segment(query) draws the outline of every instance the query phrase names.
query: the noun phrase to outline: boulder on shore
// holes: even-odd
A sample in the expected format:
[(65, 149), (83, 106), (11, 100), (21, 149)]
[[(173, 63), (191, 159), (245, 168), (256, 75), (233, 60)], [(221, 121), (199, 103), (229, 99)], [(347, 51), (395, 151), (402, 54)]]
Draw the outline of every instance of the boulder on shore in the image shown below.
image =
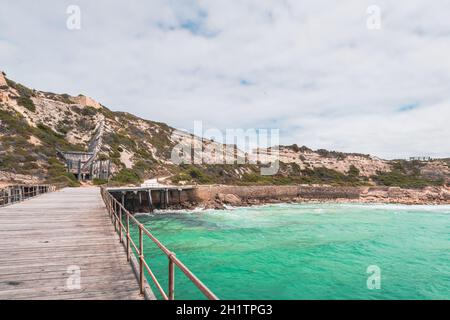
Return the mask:
[(242, 203), (241, 198), (234, 194), (225, 194), (219, 193), (217, 196), (218, 200), (224, 203), (232, 205), (239, 205)]

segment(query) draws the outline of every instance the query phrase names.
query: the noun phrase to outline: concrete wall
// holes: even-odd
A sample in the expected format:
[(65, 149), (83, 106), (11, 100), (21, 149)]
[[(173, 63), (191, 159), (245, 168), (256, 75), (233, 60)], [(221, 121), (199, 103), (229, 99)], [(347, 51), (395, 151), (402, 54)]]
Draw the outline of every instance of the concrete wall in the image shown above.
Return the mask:
[(219, 197), (220, 194), (233, 194), (239, 197), (243, 200), (254, 199), (266, 200), (271, 199), (276, 199), (295, 198), (299, 197), (309, 199), (336, 199), (340, 198), (351, 199), (358, 199), (363, 189), (355, 187), (341, 187), (319, 186), (200, 186), (194, 190), (194, 199), (199, 202), (211, 201)]

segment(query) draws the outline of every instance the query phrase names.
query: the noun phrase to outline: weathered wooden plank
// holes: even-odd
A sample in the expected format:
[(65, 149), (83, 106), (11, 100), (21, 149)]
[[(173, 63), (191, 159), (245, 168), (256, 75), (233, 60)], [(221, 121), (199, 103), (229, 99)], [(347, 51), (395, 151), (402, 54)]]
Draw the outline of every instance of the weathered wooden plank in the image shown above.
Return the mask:
[[(51, 265), (43, 266), (37, 265), (30, 268), (28, 265), (18, 266), (13, 270), (8, 269), (2, 270), (0, 266), (0, 271), (2, 275), (0, 281), (4, 281), (10, 279), (9, 277), (14, 276), (20, 277), (30, 275), (40, 279), (49, 275), (63, 273), (68, 275), (67, 263), (62, 265)], [(93, 274), (97, 272), (104, 272), (107, 274), (120, 274), (121, 269), (126, 266), (126, 263), (118, 263), (115, 265), (111, 265), (99, 266), (93, 262), (92, 264), (88, 264), (80, 265), (80, 268), (83, 274)]]
[[(68, 188), (6, 207), (0, 208), (0, 280), (0, 299), (140, 299), (138, 283), (126, 258), (124, 248), (120, 243), (104, 207), (98, 188)], [(80, 271), (81, 289), (72, 289), (67, 287), (67, 280), (75, 274), (70, 272), (69, 266), (77, 266)]]

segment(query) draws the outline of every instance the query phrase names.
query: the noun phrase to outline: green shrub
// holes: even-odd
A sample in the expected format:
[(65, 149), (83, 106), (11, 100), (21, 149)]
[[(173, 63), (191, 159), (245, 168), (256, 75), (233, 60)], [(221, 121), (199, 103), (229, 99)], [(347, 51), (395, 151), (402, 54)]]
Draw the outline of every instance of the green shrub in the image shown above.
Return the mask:
[(124, 168), (115, 175), (111, 180), (112, 181), (121, 184), (138, 184), (142, 182), (141, 177), (132, 169)]
[(115, 116), (114, 112), (110, 110), (102, 105), (102, 108), (97, 110), (99, 111), (99, 112), (103, 114), (106, 118), (113, 119), (115, 118)]
[(81, 114), (84, 116), (91, 117), (97, 114), (97, 109), (93, 107), (89, 106), (85, 106), (85, 107), (81, 109)]
[(59, 149), (64, 151), (68, 150), (77, 151), (85, 151), (85, 146), (81, 145), (77, 145), (71, 144), (65, 140), (65, 136), (56, 132), (49, 127), (41, 123), (38, 123), (36, 128), (30, 128), (31, 132), (43, 142), (47, 147), (50, 146), (54, 150), (52, 155), (56, 154), (55, 148), (59, 148)]
[(58, 100), (61, 102), (68, 104), (73, 104), (73, 102), (70, 98), (70, 95), (66, 94), (62, 94), (60, 95)]
[(15, 89), (18, 93), (19, 97), (16, 102), (20, 105), (33, 112), (35, 112), (36, 108), (34, 103), (31, 98), (34, 94), (33, 90), (30, 89), (20, 84), (8, 79), (6, 79), (8, 86)]
[(395, 170), (390, 172), (378, 172), (376, 176), (372, 176), (372, 179), (378, 184), (386, 186), (395, 186), (405, 188), (421, 188), (432, 185), (443, 185), (445, 180), (441, 179), (437, 180), (432, 180), (426, 179), (417, 175), (409, 175)]
[(260, 174), (256, 173), (253, 173), (249, 174), (244, 174), (242, 178), (242, 182), (246, 183), (259, 184), (272, 184), (273, 180), (271, 176), (264, 176)]
[(177, 183), (181, 182), (182, 181), (191, 181), (192, 179), (192, 178), (189, 174), (185, 172), (180, 172), (182, 173), (179, 173), (173, 177), (171, 178), (172, 182)]
[(91, 119), (87, 118), (78, 118), (76, 122), (76, 126), (77, 126), (79, 130), (86, 131), (90, 131), (94, 129), (95, 128), (95, 124)]
[(111, 158), (120, 158), (121, 156), (120, 151), (119, 153), (118, 149), (112, 149), (111, 151), (110, 149), (109, 156)]
[(113, 132), (105, 134), (103, 139), (105, 144), (109, 144), (113, 149), (116, 149), (121, 146), (125, 146), (126, 148), (131, 150), (135, 150), (136, 146), (136, 145), (135, 141), (122, 132), (117, 133)]
[(22, 106), (29, 110), (29, 111), (34, 112), (36, 111), (36, 108), (34, 103), (30, 97), (22, 96), (17, 99), (17, 103)]
[(194, 180), (201, 184), (205, 184), (212, 183), (213, 181), (211, 177), (207, 175), (198, 168), (194, 167), (190, 169), (189, 169), (188, 173), (191, 177)]
[(17, 112), (13, 111), (10, 112), (5, 110), (0, 109), (0, 118), (2, 126), (1, 125), (2, 133), (4, 130), (11, 135), (16, 134), (18, 135), (29, 138), (31, 129), (27, 122), (21, 114)]
[(109, 159), (108, 155), (107, 155), (103, 153), (99, 153), (97, 156), (97, 160), (104, 161)]
[(443, 179), (431, 180), (422, 176), (421, 175), (421, 169), (425, 164), (420, 161), (416, 161), (396, 160), (392, 165), (392, 171), (388, 172), (377, 172), (377, 174), (371, 177), (377, 184), (388, 186), (395, 186), (405, 188), (421, 188), (432, 185), (439, 186), (444, 184), (445, 182)]
[(93, 179), (93, 184), (96, 185), (103, 185), (108, 183), (108, 180), (96, 178)]
[(133, 170), (141, 177), (143, 177), (153, 169), (153, 162), (150, 160), (137, 160), (133, 166)]
[(57, 131), (65, 136), (66, 136), (69, 131), (71, 130), (70, 126), (66, 125), (61, 122), (62, 123), (59, 123), (56, 129), (57, 129)]
[(360, 173), (360, 170), (353, 165), (351, 165), (348, 172), (348, 175), (352, 177), (358, 177)]
[(64, 186), (71, 187), (79, 187), (81, 184), (76, 180), (71, 179), (71, 178), (66, 175), (59, 175), (61, 176), (53, 177), (52, 177), (46, 180), (47, 183), (52, 184), (63, 184)]

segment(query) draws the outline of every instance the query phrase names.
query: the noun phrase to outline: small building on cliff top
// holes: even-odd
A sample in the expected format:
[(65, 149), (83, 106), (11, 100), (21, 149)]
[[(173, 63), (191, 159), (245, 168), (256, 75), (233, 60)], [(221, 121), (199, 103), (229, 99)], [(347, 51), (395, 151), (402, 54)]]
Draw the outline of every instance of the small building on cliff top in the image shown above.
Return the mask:
[(75, 103), (84, 106), (92, 107), (100, 110), (101, 106), (98, 102), (91, 98), (83, 95), (80, 95), (76, 97), (71, 97), (71, 100)]

